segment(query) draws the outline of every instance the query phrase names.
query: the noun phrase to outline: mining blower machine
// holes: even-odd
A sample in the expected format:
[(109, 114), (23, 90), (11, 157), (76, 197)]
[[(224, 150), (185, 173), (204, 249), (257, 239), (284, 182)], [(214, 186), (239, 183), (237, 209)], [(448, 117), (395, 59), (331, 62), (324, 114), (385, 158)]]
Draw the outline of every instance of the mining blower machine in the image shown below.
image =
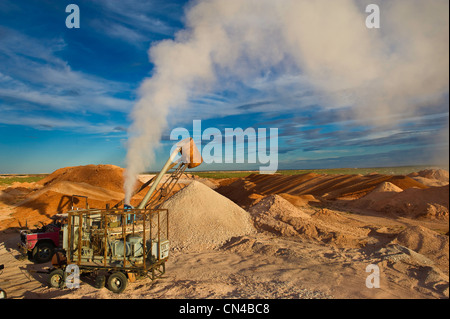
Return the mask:
[[(112, 207), (107, 207), (103, 209), (88, 209), (70, 210), (66, 213), (56, 216), (65, 220), (61, 225), (62, 241), (62, 249), (56, 251), (52, 258), (52, 268), (48, 270), (49, 274), (49, 286), (60, 288), (66, 287), (70, 288), (78, 286), (79, 274), (90, 273), (95, 279), (95, 287), (100, 288), (106, 285), (112, 292), (121, 293), (126, 288), (127, 282), (146, 277), (153, 280), (162, 276), (165, 272), (165, 265), (169, 257), (170, 242), (169, 237), (169, 211), (161, 207), (170, 195), (173, 188), (187, 168), (194, 168), (201, 164), (203, 160), (192, 138), (179, 142), (160, 172), (134, 192), (133, 197), (150, 185), (148, 191), (137, 207), (133, 207), (123, 200)], [(164, 175), (173, 169), (171, 173), (163, 180)]]

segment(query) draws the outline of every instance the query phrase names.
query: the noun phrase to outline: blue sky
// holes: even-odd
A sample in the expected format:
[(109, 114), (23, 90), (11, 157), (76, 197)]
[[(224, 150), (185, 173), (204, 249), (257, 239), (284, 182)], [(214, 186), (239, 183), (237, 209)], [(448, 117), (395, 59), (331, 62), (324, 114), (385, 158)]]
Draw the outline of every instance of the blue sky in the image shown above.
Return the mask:
[[(130, 115), (137, 98), (137, 91), (143, 80), (152, 76), (153, 66), (148, 54), (149, 48), (165, 39), (174, 39), (177, 32), (186, 28), (185, 9), (188, 1), (138, 0), (108, 1), (49, 1), (19, 1), (1, 0), (0, 5), (0, 173), (49, 173), (61, 167), (91, 164), (112, 164), (124, 167), (127, 148), (127, 131), (132, 121)], [(279, 128), (279, 169), (298, 169), (341, 167), (361, 167), (448, 164), (448, 158), (433, 155), (448, 152), (448, 139), (436, 137), (448, 133), (449, 109), (448, 88), (420, 94), (414, 97), (420, 105), (408, 113), (404, 108), (388, 113), (395, 121), (366, 122), (363, 116), (353, 117), (354, 107), (342, 103), (330, 106), (321, 103), (324, 96), (307, 85), (298, 85), (300, 73), (282, 73), (279, 69), (271, 73), (267, 71), (252, 78), (253, 87), (242, 83), (231, 85), (192, 100), (187, 108), (172, 117), (162, 139), (162, 146), (149, 170), (157, 170), (167, 158), (172, 142), (168, 140), (171, 128), (179, 126), (192, 130), (192, 120), (201, 119), (203, 127), (232, 128)], [(76, 3), (80, 9), (80, 29), (69, 29), (65, 27), (66, 5)], [(200, 169), (257, 169), (256, 165), (205, 164)]]

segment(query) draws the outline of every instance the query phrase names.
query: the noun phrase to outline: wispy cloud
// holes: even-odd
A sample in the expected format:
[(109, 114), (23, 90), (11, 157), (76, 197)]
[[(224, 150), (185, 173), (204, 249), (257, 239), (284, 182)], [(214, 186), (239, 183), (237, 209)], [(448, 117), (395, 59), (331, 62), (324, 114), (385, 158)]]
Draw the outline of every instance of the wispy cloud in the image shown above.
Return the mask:
[(83, 134), (113, 134), (117, 135), (126, 131), (126, 128), (119, 126), (113, 121), (106, 119), (102, 121), (98, 121), (92, 122), (87, 120), (83, 115), (63, 114), (56, 114), (33, 112), (23, 112), (15, 107), (11, 107), (2, 103), (0, 106), (0, 124), (25, 126), (44, 131), (54, 130), (63, 131), (71, 131)]
[[(173, 12), (180, 11), (180, 6), (169, 1), (144, 1), (132, 0), (128, 1), (112, 0), (100, 0), (94, 4), (102, 13), (101, 17), (91, 21), (91, 24), (104, 34), (113, 38), (116, 38), (139, 47), (146, 45), (153, 39), (154, 35), (166, 37), (171, 37), (179, 29), (173, 25), (173, 21), (167, 21), (169, 11), (170, 7)], [(143, 48), (144, 50), (149, 48)]]
[(430, 154), (439, 153), (445, 149), (448, 153), (448, 147), (443, 147), (440, 145), (433, 145), (422, 147), (408, 147), (410, 148), (399, 147), (395, 149), (382, 152), (376, 152), (359, 154), (355, 152), (347, 154), (337, 151), (319, 158), (285, 159), (280, 160), (279, 169), (305, 168), (310, 169), (331, 168), (354, 167), (385, 167), (403, 165), (442, 165), (447, 168), (449, 163), (441, 160), (443, 159), (430, 158)]
[[(80, 126), (71, 120), (66, 121), (62, 118), (75, 114), (79, 117), (82, 114), (106, 114), (110, 112), (128, 113), (132, 106), (132, 101), (117, 96), (121, 95), (132, 95), (132, 89), (128, 83), (117, 82), (80, 71), (73, 70), (68, 62), (59, 57), (59, 52), (65, 49), (66, 45), (62, 39), (48, 39), (44, 37), (38, 40), (17, 31), (0, 26), (0, 40), (2, 44), (0, 48), (0, 102), (3, 106), (0, 110), (3, 123), (7, 122), (22, 125), (36, 126), (31, 122), (14, 120), (18, 117), (40, 119), (36, 122), (44, 123), (39, 127), (45, 127), (49, 129), (65, 127), (66, 129)], [(49, 112), (59, 113), (62, 125), (55, 124), (53, 120), (49, 120)], [(51, 116), (57, 117), (57, 113)], [(47, 125), (47, 121), (52, 122)]]

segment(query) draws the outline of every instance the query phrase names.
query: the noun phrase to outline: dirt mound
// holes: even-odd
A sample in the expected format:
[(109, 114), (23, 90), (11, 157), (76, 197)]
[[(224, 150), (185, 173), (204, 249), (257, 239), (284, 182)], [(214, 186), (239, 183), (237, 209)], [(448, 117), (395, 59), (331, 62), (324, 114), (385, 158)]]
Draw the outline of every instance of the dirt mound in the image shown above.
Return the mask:
[(89, 199), (105, 200), (112, 199), (119, 199), (123, 198), (123, 193), (110, 190), (90, 184), (81, 182), (58, 181), (60, 182), (55, 182), (44, 188), (34, 193), (26, 199), (27, 201), (32, 200), (36, 197), (45, 192), (51, 191), (63, 194), (75, 194), (89, 197)]
[(377, 174), (361, 175), (332, 175), (307, 173), (309, 174), (291, 175), (287, 175), (275, 174), (271, 175), (259, 174), (252, 174), (244, 178), (239, 179), (230, 184), (218, 187), (217, 191), (243, 207), (247, 208), (256, 203), (248, 199), (249, 195), (254, 194), (263, 195), (282, 194), (282, 193), (294, 196), (311, 195), (318, 199), (322, 197), (329, 200), (340, 199), (357, 199), (363, 197), (384, 182), (389, 182), (404, 190), (410, 188), (426, 188), (429, 187), (407, 176), (399, 176)]
[(427, 189), (409, 189), (404, 191), (396, 196), (388, 203), (396, 213), (413, 217), (434, 218), (448, 220), (449, 216), (449, 186), (436, 187), (432, 187)]
[(443, 270), (448, 274), (449, 262), (449, 236), (442, 235), (427, 228), (420, 226), (411, 226), (400, 232), (393, 242), (407, 247), (418, 253), (422, 254), (430, 259), (434, 262)]
[(257, 193), (255, 189), (256, 184), (246, 180), (245, 178), (238, 178), (230, 183), (221, 183), (219, 187), (215, 190), (220, 194), (228, 198), (241, 207), (247, 209), (254, 204), (264, 196)]
[(391, 183), (404, 190), (408, 189), (413, 188), (425, 189), (429, 187), (413, 179), (408, 176), (404, 176), (398, 175), (400, 176), (393, 176), (387, 179), (386, 181)]
[(307, 214), (298, 209), (288, 201), (277, 195), (270, 195), (259, 201), (256, 205), (252, 206), (250, 210), (250, 214), (257, 214), (262, 211), (268, 216), (272, 218), (278, 219), (282, 220), (291, 217), (296, 218), (311, 219), (310, 215)]
[(314, 196), (309, 194), (295, 196), (297, 195), (292, 195), (285, 193), (283, 193), (277, 194), (295, 206), (300, 207), (304, 207), (310, 205), (314, 203), (320, 203), (320, 200), (315, 197)]
[(21, 200), (23, 200), (31, 191), (32, 193), (32, 189), (19, 186), (21, 187), (9, 187), (2, 190), (0, 190), (0, 199), (3, 203), (11, 205), (16, 203)]
[[(94, 208), (105, 208), (106, 204), (113, 205), (123, 198), (123, 175), (124, 169), (113, 165), (88, 165), (84, 166), (68, 167), (59, 169), (38, 182), (34, 183), (35, 187), (34, 192), (28, 188), (14, 188), (3, 190), (1, 198), (9, 203), (14, 200), (15, 207), (10, 215), (5, 217), (0, 226), (3, 229), (11, 227), (17, 227), (26, 223), (32, 226), (40, 222), (48, 223), (50, 217), (57, 213), (65, 212), (71, 208), (71, 196), (75, 194), (89, 197), (88, 206)], [(75, 199), (75, 206), (81, 208), (85, 208), (85, 202), (81, 199)]]
[(449, 216), (449, 186), (433, 187), (425, 189), (410, 188), (403, 191), (396, 189), (390, 186), (383, 186), (383, 189), (377, 189), (364, 197), (355, 201), (351, 205), (358, 208), (363, 208), (407, 217), (448, 220)]
[[(29, 194), (24, 200), (16, 204), (14, 211), (9, 220), (2, 221), (1, 228), (18, 227), (27, 223), (30, 227), (41, 222), (46, 223), (50, 221), (50, 217), (57, 213), (63, 213), (72, 208), (71, 196), (75, 194), (84, 196), (88, 196), (88, 205), (92, 208), (105, 208), (106, 204), (113, 205), (123, 198), (123, 194), (98, 187), (93, 186), (85, 183), (77, 183), (62, 181), (60, 182), (55, 182), (48, 186)], [(74, 198), (74, 207), (85, 208), (85, 200), (82, 198)]]
[(350, 247), (360, 246), (361, 240), (366, 237), (369, 231), (354, 224), (348, 219), (326, 209), (311, 216), (303, 212), (281, 197), (277, 195), (270, 195), (260, 201), (249, 209), (249, 211), (253, 219), (258, 230), (264, 232), (270, 232), (282, 236), (303, 238), (335, 245)]
[(318, 233), (314, 226), (304, 221), (311, 218), (308, 214), (304, 213), (286, 200), (277, 195), (269, 195), (250, 208), (248, 213), (253, 217), (256, 227), (261, 231), (267, 231), (285, 236), (298, 236), (300, 233), (310, 237), (317, 237)]
[(331, 222), (344, 223), (348, 222), (348, 218), (346, 218), (339, 214), (331, 210), (325, 208), (318, 211), (311, 216), (315, 219), (318, 219), (327, 222)]
[(255, 232), (255, 230), (248, 213), (230, 200), (216, 192), (207, 186), (197, 181), (194, 181), (175, 194), (164, 203), (163, 208), (169, 209), (169, 220), (171, 247), (176, 250), (193, 251), (199, 251), (205, 249), (213, 249), (218, 247), (223, 244), (232, 237), (250, 234)]
[(449, 172), (445, 170), (441, 169), (428, 169), (412, 173), (408, 175), (410, 177), (419, 182), (428, 186), (443, 186), (448, 185), (449, 181)]
[(44, 186), (49, 186), (54, 183), (64, 181), (89, 184), (93, 186), (100, 187), (117, 192), (123, 192), (123, 179), (124, 169), (113, 165), (88, 165), (84, 166), (66, 167), (57, 170), (37, 183)]
[(389, 182), (385, 182), (381, 184), (371, 193), (375, 193), (394, 192), (399, 192), (403, 191), (400, 187), (396, 186), (396, 185)]
[(36, 189), (41, 187), (40, 185), (34, 182), (15, 182), (10, 185), (11, 188), (21, 188)]
[[(14, 188), (6, 189), (0, 192), (0, 199), (6, 203), (15, 205), (11, 213), (3, 217), (0, 228), (17, 227), (26, 223), (32, 226), (37, 223), (43, 222), (46, 223), (50, 222), (49, 218), (57, 213), (63, 213), (70, 209), (72, 205), (71, 200), (72, 195), (80, 195), (88, 197), (88, 204), (90, 208), (104, 208), (108, 205), (112, 206), (122, 200), (124, 196), (122, 187), (123, 183), (123, 175), (124, 169), (111, 165), (88, 165), (84, 166), (68, 167), (59, 169), (37, 183), (34, 191), (26, 188)], [(139, 204), (149, 187), (133, 197), (131, 204), (135, 206)], [(75, 198), (74, 207), (81, 208), (85, 208), (85, 199)], [(174, 187), (173, 192), (178, 191), (184, 184), (178, 184)], [(142, 182), (138, 182), (137, 187), (141, 186)], [(26, 195), (18, 196), (23, 193)]]
[(369, 209), (378, 211), (383, 209), (388, 201), (392, 198), (398, 193), (402, 192), (403, 190), (395, 185), (389, 182), (383, 182), (379, 186), (369, 193), (363, 197), (354, 201), (353, 206), (355, 207)]
[(439, 169), (427, 169), (425, 170), (420, 171), (417, 173), (419, 177), (420, 176), (425, 178), (438, 180), (444, 182), (449, 182), (449, 173), (447, 170)]

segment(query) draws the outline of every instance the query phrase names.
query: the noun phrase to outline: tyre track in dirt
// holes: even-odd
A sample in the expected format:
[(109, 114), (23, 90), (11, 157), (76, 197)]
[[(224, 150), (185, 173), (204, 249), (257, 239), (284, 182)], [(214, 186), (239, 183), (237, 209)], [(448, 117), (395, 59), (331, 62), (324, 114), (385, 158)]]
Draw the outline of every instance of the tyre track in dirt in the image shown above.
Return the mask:
[(45, 285), (45, 277), (34, 271), (40, 270), (48, 264), (44, 264), (36, 265), (26, 259), (21, 259), (21, 253), (16, 249), (12, 247), (17, 244), (19, 236), (18, 233), (10, 233), (8, 234), (1, 234), (0, 253), (0, 264), (5, 264), (5, 269), (0, 274), (0, 287), (7, 292), (7, 299), (22, 299), (27, 297), (27, 295), (35, 290), (40, 289)]

